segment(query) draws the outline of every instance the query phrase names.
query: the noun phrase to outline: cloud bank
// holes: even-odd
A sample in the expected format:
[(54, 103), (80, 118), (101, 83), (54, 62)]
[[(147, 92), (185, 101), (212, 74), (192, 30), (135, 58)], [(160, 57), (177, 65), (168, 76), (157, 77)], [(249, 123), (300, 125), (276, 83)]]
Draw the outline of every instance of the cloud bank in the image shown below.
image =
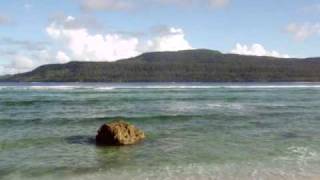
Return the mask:
[[(19, 73), (31, 70), (40, 65), (51, 63), (65, 63), (72, 60), (89, 61), (107, 61), (111, 62), (121, 59), (133, 57), (145, 52), (154, 51), (172, 51), (192, 49), (191, 44), (186, 40), (184, 31), (180, 28), (163, 26), (149, 30), (145, 34), (149, 34), (149, 36), (144, 36), (125, 33), (91, 33), (87, 25), (73, 16), (60, 17), (58, 18), (52, 18), (45, 30), (51, 42), (36, 42), (32, 43), (28, 41), (19, 41), (11, 39), (3, 39), (3, 44), (9, 45), (14, 48), (12, 51), (8, 51), (6, 57), (11, 60), (10, 64), (0, 66), (0, 74), (8, 74)], [(14, 49), (21, 49), (18, 51)]]
[(231, 53), (244, 55), (261, 56), (269, 56), (283, 58), (289, 58), (290, 56), (286, 54), (282, 54), (274, 50), (267, 50), (263, 45), (259, 44), (255, 43), (257, 44), (248, 45), (237, 43), (235, 48), (231, 50)]
[(197, 4), (203, 6), (205, 6), (209, 5), (211, 7), (220, 7), (218, 8), (224, 7), (230, 4), (231, 0), (154, 0), (154, 2), (158, 2), (167, 4), (182, 5), (187, 6)]
[(230, 2), (230, 0), (208, 0), (210, 6), (211, 5), (213, 7), (219, 7), (219, 8), (227, 6)]
[(159, 36), (157, 36), (147, 42), (147, 51), (175, 51), (188, 49), (192, 49), (192, 47), (189, 42), (185, 39), (185, 35), (183, 30), (179, 28), (169, 27), (168, 27), (159, 34)]
[(188, 41), (185, 39), (185, 35), (182, 29), (173, 27), (163, 28), (161, 32), (157, 32), (151, 39), (145, 41), (145, 40), (138, 36), (129, 36), (118, 33), (92, 34), (87, 28), (83, 27), (73, 26), (73, 28), (67, 25), (77, 21), (77, 19), (71, 16), (67, 16), (63, 21), (54, 21), (45, 29), (51, 39), (61, 47), (57, 56), (60, 59), (66, 59), (64, 60), (72, 59), (90, 61), (115, 61), (119, 59), (128, 58), (135, 56), (148, 51), (172, 51), (183, 50), (192, 48)]
[(90, 61), (88, 60), (101, 61), (113, 61), (118, 59), (130, 57), (134, 56), (138, 54), (136, 48), (139, 42), (137, 38), (131, 37), (124, 37), (118, 34), (90, 34), (86, 28), (82, 27), (66, 27), (66, 24), (70, 24), (76, 21), (75, 17), (69, 16), (61, 22), (53, 21), (46, 29), (46, 31), (53, 41), (58, 42), (64, 49), (59, 51), (58, 58), (64, 57), (63, 59), (71, 59)]
[(302, 23), (304, 24), (291, 23), (286, 27), (286, 31), (290, 34), (293, 35), (294, 39), (301, 41), (303, 41), (310, 37), (315, 35), (319, 35), (320, 33), (320, 23)]
[(0, 15), (0, 25), (5, 25), (10, 23), (11, 22), (10, 18), (4, 15)]
[(134, 5), (133, 1), (127, 0), (82, 0), (80, 3), (81, 9), (85, 11), (117, 11), (128, 10), (134, 7)]
[(80, 8), (84, 11), (88, 12), (101, 11), (126, 11), (134, 9), (144, 9), (151, 6), (168, 5), (172, 6), (172, 5), (181, 7), (181, 5), (183, 6), (198, 5), (202, 7), (221, 8), (225, 7), (230, 4), (231, 0), (78, 0), (76, 1), (80, 4)]

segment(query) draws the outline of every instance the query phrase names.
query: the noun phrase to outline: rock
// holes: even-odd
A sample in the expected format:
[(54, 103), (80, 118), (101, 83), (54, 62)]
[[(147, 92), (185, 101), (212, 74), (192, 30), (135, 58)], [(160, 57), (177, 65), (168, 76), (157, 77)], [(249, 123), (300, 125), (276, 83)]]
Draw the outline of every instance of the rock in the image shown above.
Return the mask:
[(135, 144), (145, 138), (145, 133), (134, 126), (128, 123), (121, 120), (110, 123), (102, 125), (98, 131), (98, 133), (96, 136), (96, 143), (99, 145), (130, 145)]

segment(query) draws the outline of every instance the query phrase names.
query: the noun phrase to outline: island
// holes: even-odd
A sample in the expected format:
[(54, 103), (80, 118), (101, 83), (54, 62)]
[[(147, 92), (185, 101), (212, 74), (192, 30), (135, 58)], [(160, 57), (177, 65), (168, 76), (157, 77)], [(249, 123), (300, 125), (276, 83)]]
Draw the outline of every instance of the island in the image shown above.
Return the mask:
[(12, 75), (2, 76), (0, 82), (303, 82), (315, 82), (320, 81), (320, 58), (306, 58), (302, 59), (296, 58), (279, 58), (273, 57), (251, 56), (232, 54), (224, 54), (218, 51), (203, 49), (196, 49), (194, 50), (189, 50), (170, 52), (152, 52), (143, 54), (136, 57), (121, 60), (114, 62), (90, 62), (74, 61), (64, 64), (54, 64), (44, 65), (37, 68), (30, 72)]

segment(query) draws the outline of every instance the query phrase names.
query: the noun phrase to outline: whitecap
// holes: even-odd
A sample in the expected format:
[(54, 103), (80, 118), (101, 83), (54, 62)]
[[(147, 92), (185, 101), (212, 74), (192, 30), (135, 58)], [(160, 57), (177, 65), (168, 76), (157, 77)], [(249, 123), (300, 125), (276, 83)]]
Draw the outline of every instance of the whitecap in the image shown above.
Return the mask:
[(107, 91), (114, 90), (117, 88), (113, 87), (98, 87), (94, 88), (94, 90), (103, 91)]

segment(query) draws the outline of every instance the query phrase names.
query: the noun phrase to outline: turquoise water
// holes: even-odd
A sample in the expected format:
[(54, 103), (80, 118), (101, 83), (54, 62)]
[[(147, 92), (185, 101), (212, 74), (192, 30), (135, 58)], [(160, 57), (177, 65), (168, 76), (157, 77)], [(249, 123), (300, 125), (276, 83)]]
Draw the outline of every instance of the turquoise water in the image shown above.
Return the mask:
[[(52, 84), (35, 83), (31, 84), (0, 84), (0, 179), (8, 180), (21, 179), (160, 179), (309, 179), (320, 179), (320, 171), (320, 84), (303, 83), (251, 84), (88, 84)], [(137, 145), (125, 147), (96, 147), (93, 141), (97, 130), (102, 124), (119, 118), (123, 118), (144, 130), (147, 136), (145, 141)]]

